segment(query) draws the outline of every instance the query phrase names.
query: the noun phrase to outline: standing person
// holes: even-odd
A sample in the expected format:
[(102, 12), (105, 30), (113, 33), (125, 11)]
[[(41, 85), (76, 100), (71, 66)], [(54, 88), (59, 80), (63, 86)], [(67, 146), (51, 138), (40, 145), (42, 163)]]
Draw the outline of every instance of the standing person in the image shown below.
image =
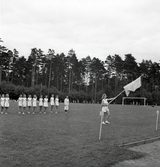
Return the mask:
[(54, 95), (52, 93), (50, 100), (51, 109), (51, 113), (53, 113), (54, 105)]
[(42, 111), (43, 103), (43, 97), (44, 96), (40, 95), (39, 102), (39, 113), (43, 112)]
[(110, 122), (108, 120), (110, 116), (110, 112), (108, 106), (109, 105), (108, 100), (112, 100), (115, 98), (111, 98), (107, 99), (107, 95), (105, 94), (103, 94), (102, 97), (102, 102), (101, 103), (103, 115), (103, 119), (102, 124), (110, 124)]
[(56, 112), (55, 113), (59, 112), (58, 111), (59, 103), (59, 99), (58, 95), (56, 95), (55, 102)]
[(22, 100), (23, 113), (21, 114), (25, 114), (25, 112), (27, 105), (27, 101), (26, 94), (24, 94)]
[(5, 101), (5, 105), (4, 103), (5, 109), (5, 114), (8, 114), (9, 103), (10, 97), (9, 99), (9, 94), (6, 94)]
[(69, 99), (67, 95), (66, 98), (64, 100), (64, 110), (66, 114), (69, 109)]
[(35, 94), (33, 97), (33, 114), (35, 114), (35, 112), (37, 105), (37, 96)]
[(22, 95), (21, 93), (18, 99), (18, 102), (19, 112), (17, 113), (21, 114), (22, 110), (22, 103), (23, 97), (22, 99)]
[(5, 104), (5, 96), (6, 95), (2, 94), (1, 99), (1, 113), (2, 115), (4, 110)]
[(46, 95), (44, 99), (44, 114), (46, 114), (46, 111), (48, 107), (48, 96)]
[(32, 96), (30, 94), (27, 99), (28, 109), (28, 113), (32, 112), (31, 111), (32, 103)]

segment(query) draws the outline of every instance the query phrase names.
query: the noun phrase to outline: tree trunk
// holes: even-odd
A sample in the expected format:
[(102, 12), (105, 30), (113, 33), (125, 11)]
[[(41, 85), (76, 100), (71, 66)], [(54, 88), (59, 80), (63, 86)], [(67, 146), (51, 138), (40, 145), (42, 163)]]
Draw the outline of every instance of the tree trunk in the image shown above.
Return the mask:
[(32, 76), (31, 87), (34, 87), (35, 79), (35, 68), (33, 66), (32, 71)]
[(61, 76), (61, 90), (60, 88), (61, 92), (63, 92), (62, 87), (63, 86), (62, 79), (62, 73)]
[(97, 78), (95, 78), (95, 96), (94, 100), (96, 104), (96, 102), (97, 96), (96, 98), (97, 94)]

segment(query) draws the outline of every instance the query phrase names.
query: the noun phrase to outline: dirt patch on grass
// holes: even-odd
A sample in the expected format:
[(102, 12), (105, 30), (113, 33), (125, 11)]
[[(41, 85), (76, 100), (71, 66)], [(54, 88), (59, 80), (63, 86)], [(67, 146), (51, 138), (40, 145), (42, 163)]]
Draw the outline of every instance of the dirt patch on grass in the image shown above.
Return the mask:
[(138, 159), (131, 160), (127, 160), (122, 162), (120, 162), (112, 167), (147, 167), (145, 166), (150, 167), (160, 167), (160, 160), (159, 156), (160, 150), (160, 141), (154, 141), (156, 142), (140, 145), (141, 146), (136, 146), (129, 148), (130, 150), (138, 152), (145, 153), (146, 155), (145, 157)]

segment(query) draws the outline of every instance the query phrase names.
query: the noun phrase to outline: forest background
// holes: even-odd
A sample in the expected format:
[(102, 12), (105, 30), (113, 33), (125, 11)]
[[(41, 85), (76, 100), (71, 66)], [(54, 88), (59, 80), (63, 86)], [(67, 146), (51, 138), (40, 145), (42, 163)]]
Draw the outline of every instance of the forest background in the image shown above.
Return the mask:
[[(142, 86), (137, 91), (130, 94), (129, 96), (136, 97), (143, 97), (147, 98), (147, 104), (156, 105), (160, 105), (160, 66), (159, 62), (152, 62), (152, 60), (147, 60), (143, 59), (142, 62), (136, 62), (136, 59), (130, 54), (125, 54), (124, 60), (118, 55), (108, 55), (104, 61), (103, 61), (96, 57), (92, 58), (88, 56), (78, 60), (76, 53), (73, 49), (69, 50), (68, 55), (61, 53), (55, 53), (54, 49), (48, 49), (48, 53), (46, 54), (40, 49), (32, 48), (30, 54), (27, 58), (19, 55), (19, 53), (16, 49), (10, 50), (0, 44), (0, 94), (9, 93), (11, 99), (17, 99), (20, 94), (32, 95), (36, 94), (38, 98), (41, 94), (50, 96), (52, 94), (58, 94), (62, 102), (67, 94), (72, 102), (97, 103), (101, 101), (101, 97), (103, 93), (106, 93), (108, 97), (114, 97), (122, 91), (124, 86), (142, 75)], [(126, 94), (122, 94), (113, 102), (117, 104), (122, 103), (122, 98)], [(139, 105), (141, 102), (139, 99)]]

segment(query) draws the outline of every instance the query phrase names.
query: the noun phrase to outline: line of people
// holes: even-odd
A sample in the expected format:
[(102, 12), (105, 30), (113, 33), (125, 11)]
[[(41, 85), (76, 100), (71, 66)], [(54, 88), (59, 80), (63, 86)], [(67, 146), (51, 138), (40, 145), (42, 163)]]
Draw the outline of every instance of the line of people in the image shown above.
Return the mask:
[[(36, 108), (39, 107), (39, 113), (43, 113), (46, 114), (49, 109), (51, 114), (52, 113), (54, 112), (54, 106), (55, 108), (55, 113), (58, 113), (59, 102), (59, 98), (57, 94), (55, 98), (54, 99), (54, 95), (52, 94), (49, 101), (47, 94), (44, 98), (42, 95), (41, 95), (38, 100), (36, 95), (33, 96), (33, 99), (31, 95), (26, 96), (26, 94), (21, 94), (18, 99), (18, 109), (19, 107), (18, 113), (21, 114), (31, 113), (34, 114), (37, 112)], [(9, 94), (3, 95), (5, 94), (2, 94), (0, 100), (1, 98), (1, 114), (6, 114), (8, 113), (9, 103)], [(64, 110), (66, 114), (69, 109), (69, 99), (67, 95), (66, 98), (64, 100)], [(49, 106), (49, 102), (50, 104), (50, 109)]]

